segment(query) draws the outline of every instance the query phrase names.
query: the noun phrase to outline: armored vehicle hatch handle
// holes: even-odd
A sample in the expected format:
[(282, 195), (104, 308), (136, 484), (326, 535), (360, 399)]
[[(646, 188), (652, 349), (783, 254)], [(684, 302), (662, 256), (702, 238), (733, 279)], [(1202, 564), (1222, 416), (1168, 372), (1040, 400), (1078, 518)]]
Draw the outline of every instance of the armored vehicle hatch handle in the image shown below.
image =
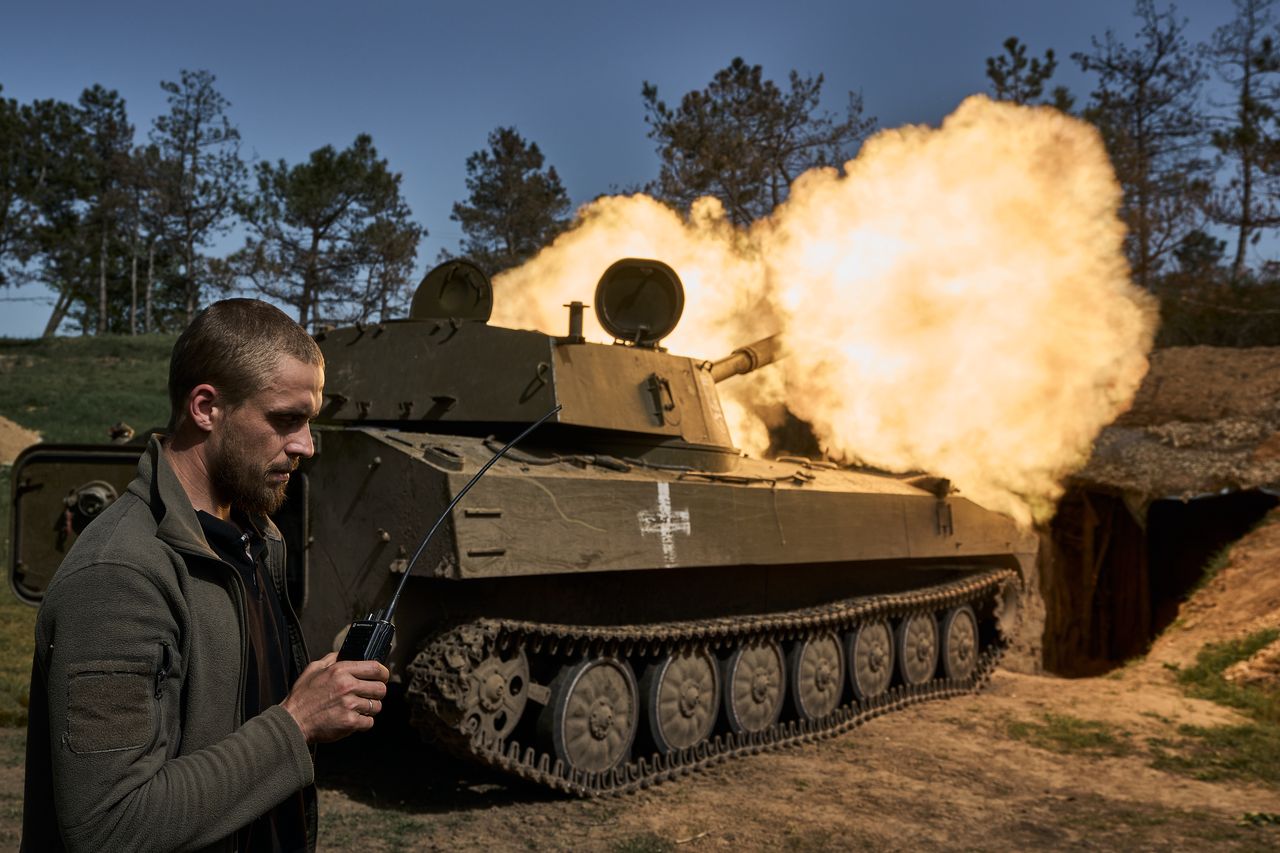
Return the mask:
[(680, 420), (674, 395), (669, 380), (657, 373), (652, 373), (647, 381), (647, 388), (652, 397), (654, 413), (659, 425), (671, 424), (676, 425)]
[(392, 621), (399, 598), (413, 567), (440, 526), (450, 515), (458, 503), (489, 469), (512, 448), (539, 426), (561, 410), (561, 404), (556, 406), (529, 426), (495, 453), (459, 491), (437, 519), (419, 545), (406, 567), (387, 609), (372, 612), (364, 619), (354, 621), (348, 630), (337, 660), (376, 660), (385, 664), (394, 638), (395, 628)]

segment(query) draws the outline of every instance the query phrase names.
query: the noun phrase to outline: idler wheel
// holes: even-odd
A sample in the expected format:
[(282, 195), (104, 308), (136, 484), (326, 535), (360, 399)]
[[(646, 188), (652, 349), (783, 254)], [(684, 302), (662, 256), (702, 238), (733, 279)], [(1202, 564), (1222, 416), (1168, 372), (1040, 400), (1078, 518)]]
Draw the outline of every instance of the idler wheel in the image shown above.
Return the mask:
[(792, 645), (788, 658), (788, 668), (791, 678), (791, 692), (796, 711), (803, 720), (815, 720), (826, 716), (838, 706), (843, 695), (845, 666), (843, 649), (836, 635), (830, 631), (797, 641)]
[(949, 610), (942, 622), (941, 634), (942, 640), (941, 654), (946, 678), (962, 680), (968, 679), (976, 669), (979, 646), (979, 637), (976, 617), (972, 608), (968, 604)]
[(934, 614), (926, 612), (909, 615), (899, 623), (896, 634), (898, 669), (904, 683), (911, 685), (919, 685), (933, 679), (938, 663), (938, 627)]
[(779, 718), (785, 696), (785, 659), (777, 641), (765, 640), (739, 646), (723, 663), (724, 706), (728, 722), (734, 734), (761, 732), (773, 725)]
[(850, 681), (855, 697), (862, 702), (883, 694), (892, 681), (895, 659), (893, 634), (887, 621), (881, 620), (857, 626), (846, 638), (846, 656), (848, 660)]
[(549, 686), (550, 698), (539, 719), (539, 729), (556, 757), (571, 769), (592, 772), (611, 770), (629, 757), (638, 725), (638, 687), (633, 671), (626, 661), (612, 657), (596, 657), (562, 667)]
[(693, 746), (709, 737), (714, 727), (720, 706), (720, 674), (715, 659), (704, 647), (665, 656), (647, 667), (639, 683), (650, 734), (659, 753), (667, 753)]
[(471, 733), (481, 731), (490, 738), (504, 739), (513, 731), (525, 709), (527, 702), (526, 688), (529, 683), (529, 664), (523, 650), (516, 649), (505, 656), (491, 655), (479, 663), (470, 673), (468, 702)]

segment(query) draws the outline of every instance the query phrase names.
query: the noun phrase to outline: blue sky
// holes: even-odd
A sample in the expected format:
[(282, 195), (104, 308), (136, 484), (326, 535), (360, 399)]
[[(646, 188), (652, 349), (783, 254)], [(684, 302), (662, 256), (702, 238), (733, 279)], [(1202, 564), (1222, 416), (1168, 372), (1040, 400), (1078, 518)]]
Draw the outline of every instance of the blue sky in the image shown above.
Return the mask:
[[(512, 125), (540, 146), (576, 203), (653, 178), (659, 165), (644, 123), (639, 88), (648, 79), (669, 102), (707, 82), (736, 55), (764, 67), (766, 75), (782, 83), (790, 70), (826, 76), (824, 94), (831, 109), (841, 109), (847, 91), (859, 91), (881, 127), (938, 122), (968, 94), (986, 90), (985, 57), (999, 53), (1003, 39), (1015, 34), (1037, 55), (1052, 47), (1061, 61), (1054, 82), (1069, 86), (1082, 102), (1091, 84), (1068, 58), (1110, 29), (1127, 38), (1136, 27), (1126, 0), (952, 0), (736, 2), (484, 2), (230, 2), (55, 2), (9, 2), (0, 16), (0, 82), (7, 97), (74, 99), (93, 82), (121, 91), (142, 139), (153, 117), (166, 109), (159, 81), (177, 79), (180, 68), (210, 69), (232, 104), (230, 117), (241, 130), (245, 158), (297, 161), (325, 143), (343, 148), (364, 131), (404, 179), (403, 188), (415, 216), (431, 232), (418, 251), (424, 272), (444, 246), (455, 250), (461, 233), (448, 217), (452, 203), (465, 198), (464, 161), (497, 125)], [(0, 336), (39, 335), (48, 312), (42, 288), (0, 291)], [(1192, 40), (1203, 40), (1232, 14), (1227, 0), (1186, 0), (1176, 5)]]

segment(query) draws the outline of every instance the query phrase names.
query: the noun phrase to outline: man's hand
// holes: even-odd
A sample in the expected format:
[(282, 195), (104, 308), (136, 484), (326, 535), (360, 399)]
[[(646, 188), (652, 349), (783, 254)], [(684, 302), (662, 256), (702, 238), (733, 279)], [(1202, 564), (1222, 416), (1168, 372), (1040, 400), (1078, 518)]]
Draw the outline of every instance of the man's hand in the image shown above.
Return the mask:
[(390, 671), (378, 661), (337, 661), (337, 653), (332, 653), (308, 665), (295, 683), (282, 705), (293, 717), (309, 743), (328, 742), (338, 740), (354, 732), (370, 729), (373, 725), (373, 717), (381, 710)]

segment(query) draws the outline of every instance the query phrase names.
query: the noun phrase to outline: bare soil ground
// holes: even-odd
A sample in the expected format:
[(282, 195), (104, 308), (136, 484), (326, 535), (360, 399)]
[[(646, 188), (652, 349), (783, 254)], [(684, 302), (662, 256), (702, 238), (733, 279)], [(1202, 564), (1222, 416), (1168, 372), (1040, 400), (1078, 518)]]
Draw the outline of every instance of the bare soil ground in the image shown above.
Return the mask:
[[(929, 849), (1280, 850), (1280, 787), (1255, 780), (1206, 781), (1153, 767), (1158, 744), (1177, 743), (1186, 724), (1208, 728), (1244, 724), (1246, 718), (1223, 706), (1187, 697), (1175, 681), (1175, 668), (1190, 666), (1204, 644), (1280, 626), (1280, 516), (1275, 515), (1235, 547), (1225, 568), (1184, 606), (1179, 622), (1156, 643), (1148, 656), (1106, 676), (1076, 681), (998, 671), (984, 693), (916, 706), (822, 743), (733, 761), (677, 783), (616, 799), (577, 801), (516, 785), (438, 755), (389, 729), (327, 749), (321, 755), (322, 850), (608, 850), (619, 851)], [(23, 731), (0, 729), (0, 847), (16, 847), (21, 805)], [(1251, 677), (1266, 679), (1275, 644), (1250, 660)], [(1075, 733), (1070, 738), (1036, 737), (1057, 722)]]
[(1280, 828), (1238, 825), (1245, 813), (1280, 813), (1280, 791), (1255, 784), (1205, 782), (1156, 771), (1139, 745), (1124, 754), (1059, 754), (1009, 736), (1010, 725), (1052, 711), (1090, 720), (1118, 720), (1130, 739), (1169, 735), (1179, 723), (1216, 724), (1230, 722), (1234, 715), (1208, 703), (1182, 699), (1175, 689), (1126, 679), (1065, 682), (1000, 672), (984, 694), (920, 706), (873, 722), (827, 742), (725, 764), (687, 780), (612, 800), (580, 802), (511, 786), (417, 751), (395, 757), (390, 751), (374, 750), (393, 764), (381, 781), (358, 766), (375, 756), (342, 755), (340, 768), (331, 763), (323, 794), (324, 849), (443, 850), (835, 850), (960, 849), (983, 850), (1071, 849), (1265, 849), (1280, 847)]

